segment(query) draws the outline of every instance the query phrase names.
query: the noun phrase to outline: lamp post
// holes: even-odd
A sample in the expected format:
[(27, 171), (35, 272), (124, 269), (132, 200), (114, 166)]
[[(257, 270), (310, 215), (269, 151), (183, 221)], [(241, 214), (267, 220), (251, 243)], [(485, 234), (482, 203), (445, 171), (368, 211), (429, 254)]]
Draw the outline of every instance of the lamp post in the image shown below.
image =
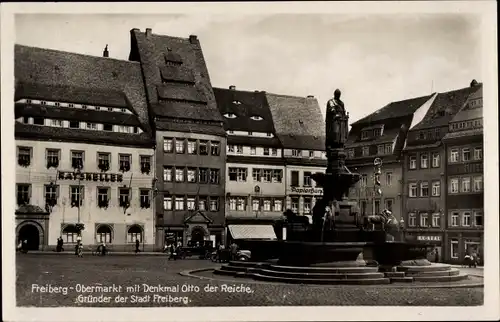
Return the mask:
[(403, 242), (405, 238), (405, 234), (404, 229), (405, 229), (404, 225), (405, 223), (404, 218), (401, 218), (400, 222), (399, 226), (400, 225), (401, 235), (401, 239)]
[(77, 218), (78, 234), (80, 234), (81, 221), (80, 220), (80, 207), (82, 199), (81, 182), (81, 165), (79, 161), (75, 169), (74, 170), (74, 176), (77, 176), (78, 178), (78, 190), (77, 209)]
[(381, 173), (382, 160), (379, 158), (375, 158), (373, 163), (374, 165), (374, 185), (373, 200), (372, 207), (373, 211), (373, 215), (376, 215), (375, 199), (376, 197), (381, 195), (382, 194), (380, 177)]

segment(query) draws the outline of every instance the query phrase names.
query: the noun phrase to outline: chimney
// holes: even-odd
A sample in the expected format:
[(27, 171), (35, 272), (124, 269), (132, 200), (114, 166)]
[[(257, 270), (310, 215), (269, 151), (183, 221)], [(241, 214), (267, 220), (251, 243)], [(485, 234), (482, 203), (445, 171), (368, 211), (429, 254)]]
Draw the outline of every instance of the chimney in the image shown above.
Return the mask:
[(189, 38), (190, 43), (193, 44), (197, 43), (198, 41), (197, 36), (195, 35), (190, 35)]
[(132, 30), (130, 31), (135, 32), (140, 32), (140, 29), (138, 28), (132, 28)]
[(308, 95), (307, 98), (312, 99), (314, 98), (314, 95)]
[(108, 45), (106, 43), (106, 46), (103, 52), (103, 57), (109, 57)]
[(150, 28), (146, 28), (146, 33), (145, 31), (146, 37), (147, 38), (149, 38), (152, 34), (152, 29)]
[(478, 86), (478, 82), (474, 79), (473, 79), (470, 84), (470, 87), (473, 87)]
[(236, 86), (234, 85), (230, 85), (229, 88), (231, 90), (235, 90), (236, 88)]

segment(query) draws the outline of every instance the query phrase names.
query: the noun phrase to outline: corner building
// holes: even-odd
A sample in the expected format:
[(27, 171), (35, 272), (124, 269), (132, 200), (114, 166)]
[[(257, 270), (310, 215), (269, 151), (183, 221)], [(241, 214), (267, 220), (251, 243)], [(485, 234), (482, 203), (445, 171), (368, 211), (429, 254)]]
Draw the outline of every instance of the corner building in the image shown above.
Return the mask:
[(131, 32), (131, 44), (130, 60), (140, 62), (144, 79), (152, 125), (155, 132), (156, 154), (156, 185), (155, 196), (156, 232), (156, 246), (159, 250), (167, 243), (180, 241), (185, 245), (191, 242), (201, 242), (211, 239), (215, 244), (224, 240), (225, 189), (224, 182), (226, 175), (226, 140), (222, 117), (218, 110), (199, 40), (194, 35), (187, 38), (180, 38), (153, 34), (151, 28), (143, 32), (134, 28)]
[(39, 48), (15, 45), (15, 110), (16, 168), (16, 239), (28, 240), (28, 247), (32, 250), (47, 250), (55, 247), (58, 236), (64, 238), (66, 251), (76, 243), (77, 233), (76, 224), (83, 224), (82, 241), (85, 246), (94, 247), (103, 241), (113, 251), (129, 251), (135, 249), (136, 240), (140, 241), (142, 250), (151, 250), (154, 243), (154, 220), (151, 201), (154, 162), (153, 155), (153, 142), (139, 63)]

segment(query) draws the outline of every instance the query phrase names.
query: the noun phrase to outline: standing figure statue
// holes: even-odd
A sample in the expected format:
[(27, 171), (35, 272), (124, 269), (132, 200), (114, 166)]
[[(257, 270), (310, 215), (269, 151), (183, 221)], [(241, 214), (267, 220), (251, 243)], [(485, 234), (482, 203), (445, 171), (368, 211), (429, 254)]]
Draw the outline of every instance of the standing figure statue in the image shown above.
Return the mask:
[(334, 93), (334, 97), (328, 101), (326, 109), (326, 150), (337, 149), (343, 147), (347, 139), (348, 127), (347, 128), (348, 121), (348, 117), (345, 110), (344, 105), (340, 98), (341, 94), (340, 90), (336, 89)]

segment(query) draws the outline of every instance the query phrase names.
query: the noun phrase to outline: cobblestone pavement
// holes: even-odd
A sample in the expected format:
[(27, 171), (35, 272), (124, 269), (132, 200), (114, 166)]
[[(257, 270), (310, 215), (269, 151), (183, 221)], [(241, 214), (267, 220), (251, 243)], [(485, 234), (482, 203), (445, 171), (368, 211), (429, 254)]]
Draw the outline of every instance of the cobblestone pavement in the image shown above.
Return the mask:
[[(217, 265), (205, 260), (189, 259), (169, 262), (166, 257), (156, 256), (114, 256), (104, 257), (86, 256), (82, 258), (67, 256), (47, 256), (35, 254), (19, 254), (16, 259), (17, 270), (16, 285), (16, 297), (18, 306), (41, 306), (46, 307), (67, 306), (112, 307), (181, 306), (257, 306), (280, 305), (363, 305), (460, 306), (483, 305), (483, 288), (429, 289), (402, 288), (398, 289), (370, 287), (259, 284), (205, 280), (180, 275), (178, 272)], [(145, 290), (143, 284), (154, 286), (160, 285), (170, 287), (170, 290)], [(105, 291), (97, 289), (89, 290), (91, 286), (110, 286), (114, 284), (116, 288)], [(82, 285), (88, 288), (85, 293), (80, 289)], [(101, 302), (87, 303), (88, 300)], [(132, 287), (127, 292), (126, 286)], [(173, 289), (177, 285), (179, 290)]]

